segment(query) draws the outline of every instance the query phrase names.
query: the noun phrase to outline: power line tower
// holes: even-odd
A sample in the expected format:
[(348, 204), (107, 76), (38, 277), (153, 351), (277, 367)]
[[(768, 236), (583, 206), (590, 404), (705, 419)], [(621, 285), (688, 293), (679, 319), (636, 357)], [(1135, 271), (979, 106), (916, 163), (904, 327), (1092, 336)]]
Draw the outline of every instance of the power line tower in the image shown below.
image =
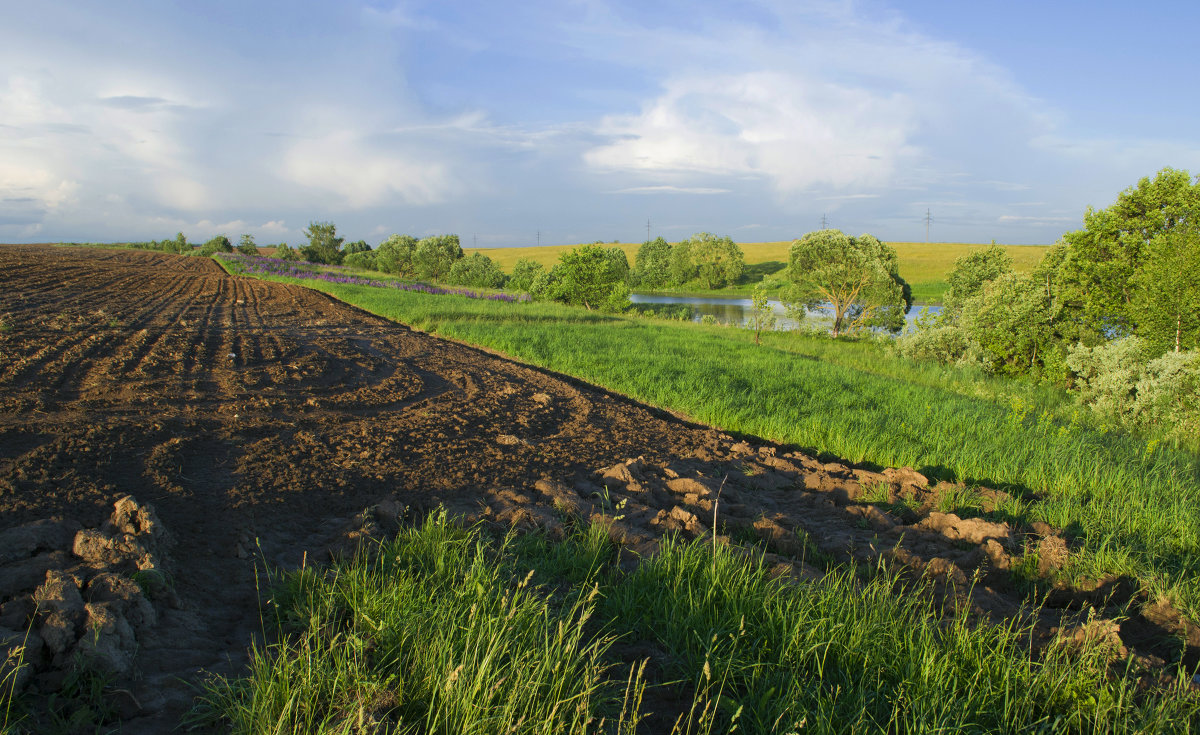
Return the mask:
[(926, 242), (928, 245), (929, 241), (930, 226), (933, 220), (930, 210), (927, 207), (927, 210), (924, 221), (925, 221), (926, 237)]
[(537, 246), (541, 247), (540, 246), (540, 228), (537, 232)]
[(647, 219), (646, 228), (647, 234), (646, 241), (649, 242), (650, 240), (651, 223), (649, 218)]
[(827, 215), (823, 212), (821, 219), (821, 230), (827, 229), (828, 222), (827, 219)]

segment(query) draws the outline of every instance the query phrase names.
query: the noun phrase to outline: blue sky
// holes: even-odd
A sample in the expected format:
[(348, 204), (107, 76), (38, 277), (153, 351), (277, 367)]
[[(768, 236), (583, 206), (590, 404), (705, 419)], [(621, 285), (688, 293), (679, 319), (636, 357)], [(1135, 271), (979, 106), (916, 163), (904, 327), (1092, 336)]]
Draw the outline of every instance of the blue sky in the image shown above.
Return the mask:
[(851, 233), (869, 232), (887, 240), (924, 240), (927, 208), (935, 241), (1048, 243), (1079, 225), (1086, 206), (1108, 206), (1122, 189), (1166, 166), (1200, 172), (1200, 66), (1189, 35), (1200, 23), (1200, 4), (1181, 2), (800, 2), (448, 2), (40, 2), (8, 6), (0, 33), (0, 241), (106, 240), (253, 234), (260, 243), (299, 242), (309, 220), (332, 220), (346, 237), (376, 243), (391, 233), (456, 233), (470, 246), (551, 244), (604, 240), (641, 241), (647, 234), (675, 239), (706, 230), (744, 242), (792, 239), (827, 222)]

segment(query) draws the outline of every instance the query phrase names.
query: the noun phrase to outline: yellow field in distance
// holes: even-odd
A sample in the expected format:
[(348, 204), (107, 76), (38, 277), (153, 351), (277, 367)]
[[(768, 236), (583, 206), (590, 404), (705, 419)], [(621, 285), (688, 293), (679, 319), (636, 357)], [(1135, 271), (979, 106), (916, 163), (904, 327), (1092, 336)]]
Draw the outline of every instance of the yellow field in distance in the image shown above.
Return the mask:
[[(889, 242), (899, 254), (901, 276), (911, 284), (943, 280), (953, 267), (955, 259), (966, 253), (987, 248), (988, 244), (960, 243)], [(535, 247), (467, 248), (466, 253), (481, 252), (499, 264), (504, 271), (510, 272), (518, 259), (531, 258), (548, 267), (557, 263), (559, 254), (577, 245), (556, 245)], [(791, 241), (738, 243), (745, 253), (747, 264), (775, 261), (786, 264)], [(1003, 245), (1018, 272), (1030, 272), (1041, 259), (1049, 245)], [(606, 247), (620, 247), (626, 254), (632, 267), (640, 243), (613, 243)]]

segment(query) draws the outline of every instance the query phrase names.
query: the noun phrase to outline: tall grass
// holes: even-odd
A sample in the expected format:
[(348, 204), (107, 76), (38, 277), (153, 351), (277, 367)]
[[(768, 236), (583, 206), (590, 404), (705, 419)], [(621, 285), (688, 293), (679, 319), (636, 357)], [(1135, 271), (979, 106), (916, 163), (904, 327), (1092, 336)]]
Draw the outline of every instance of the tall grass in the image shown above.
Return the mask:
[(956, 369), (917, 364), (894, 356), (877, 343), (848, 343), (796, 333), (770, 333), (758, 348), (749, 331), (608, 315), (551, 304), (506, 304), (393, 292), (350, 285), (317, 283), (311, 285), (371, 312), (433, 332), (494, 349), (531, 364), (566, 373), (727, 430), (754, 435), (856, 463), (915, 467), (932, 478), (1005, 489), (1016, 499), (996, 513), (1005, 520), (1046, 521), (1079, 538), (1085, 548), (1073, 567), (1078, 574), (1133, 574), (1154, 590), (1176, 594), (1195, 617), (1200, 606), (1200, 460), (1193, 454), (1089, 426), (1061, 392)]
[[(669, 543), (634, 571), (624, 571), (603, 527), (583, 526), (562, 543), (531, 535), (495, 541), (476, 530), (462, 530), (435, 513), (422, 526), (405, 530), (376, 554), (321, 574), (309, 569), (286, 578), (272, 599), (278, 643), (257, 649), (248, 679), (214, 681), (197, 712), (197, 720), (227, 720), (235, 733), (413, 732), (430, 733), (674, 733), (1030, 732), (1144, 732), (1182, 730), (1199, 724), (1200, 702), (1186, 695), (1187, 682), (1136, 695), (1132, 680), (1106, 672), (1102, 649), (1052, 646), (1035, 661), (1026, 650), (1029, 631), (1021, 622), (972, 628), (962, 618), (950, 621), (884, 569), (862, 579), (847, 571), (796, 585), (769, 577), (758, 560), (705, 542)], [(638, 651), (654, 651), (650, 668)]]

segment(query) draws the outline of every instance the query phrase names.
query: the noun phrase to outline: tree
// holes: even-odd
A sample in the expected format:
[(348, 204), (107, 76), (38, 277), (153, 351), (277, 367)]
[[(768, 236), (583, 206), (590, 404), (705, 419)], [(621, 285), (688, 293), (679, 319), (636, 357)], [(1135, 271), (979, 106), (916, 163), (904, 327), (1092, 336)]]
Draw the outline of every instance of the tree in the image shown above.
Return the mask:
[(1010, 272), (986, 283), (980, 292), (971, 297), (962, 307), (961, 322), (964, 333), (981, 351), (985, 367), (988, 371), (1013, 375), (1026, 374), (1043, 368), (1049, 358), (1052, 365), (1062, 358), (1050, 350), (1057, 343), (1054, 326), (1054, 316), (1048, 299), (1039, 281), (1030, 275)]
[(336, 226), (331, 222), (310, 222), (304, 233), (308, 239), (309, 243), (300, 247), (300, 252), (307, 261), (312, 262), (338, 265), (342, 263), (344, 255), (340, 249), (344, 239), (336, 236)]
[(236, 249), (240, 254), (251, 256), (259, 256), (259, 251), (252, 235), (248, 234), (243, 234)]
[(176, 236), (173, 240), (165, 240), (161, 243), (163, 252), (182, 254), (190, 254), (192, 250), (192, 246), (187, 242), (186, 238), (182, 232), (178, 232)]
[(514, 265), (513, 271), (507, 282), (508, 289), (512, 290), (532, 293), (534, 284), (545, 271), (543, 265), (530, 258), (520, 258)]
[(346, 266), (363, 270), (377, 270), (377, 253), (371, 250), (349, 253), (344, 256), (343, 263)]
[(670, 278), (671, 246), (664, 238), (660, 237), (652, 241), (646, 241), (640, 246), (635, 258), (635, 263), (630, 276), (631, 284), (637, 287), (654, 290), (667, 285)]
[(566, 303), (583, 306), (588, 309), (601, 309), (617, 311), (627, 308), (629, 291), (627, 281), (629, 270), (627, 257), (620, 248), (607, 248), (597, 245), (583, 245), (559, 254), (559, 263), (551, 272), (549, 289), (551, 298)]
[(693, 280), (697, 274), (697, 269), (693, 259), (690, 240), (683, 240), (672, 245), (671, 248), (668, 269), (668, 286), (681, 286)]
[(441, 235), (422, 239), (417, 243), (413, 256), (413, 264), (417, 275), (423, 279), (438, 281), (444, 278), (449, 272), (454, 262), (462, 258), (464, 254), (457, 235)]
[(200, 255), (206, 257), (218, 252), (233, 252), (234, 248), (231, 242), (227, 236), (222, 234), (212, 238), (203, 244), (200, 250)]
[(376, 250), (376, 267), (381, 271), (405, 277), (413, 277), (416, 273), (413, 258), (418, 242), (416, 238), (408, 235), (393, 234), (381, 243)]
[(293, 248), (286, 243), (280, 243), (276, 248), (274, 252), (274, 257), (286, 261), (299, 261), (301, 256), (297, 249)]
[(825, 301), (831, 305), (834, 318), (832, 333), (835, 338), (845, 331), (877, 326), (897, 333), (904, 328), (906, 311), (911, 307), (911, 290), (898, 273), (898, 257), (894, 249), (868, 234), (853, 238), (833, 228), (806, 234), (792, 244), (786, 274), (791, 284), (785, 291), (784, 299), (812, 310)]
[(1200, 222), (1185, 228), (1179, 228), (1156, 237), (1145, 250), (1141, 269), (1133, 278), (1134, 294), (1128, 312), (1137, 326), (1137, 333), (1158, 354), (1167, 351), (1177, 352), (1200, 347)]
[(343, 246), (342, 251), (344, 255), (348, 255), (356, 253), (370, 252), (372, 249), (368, 243), (361, 239), (346, 244)]
[(741, 276), (744, 269), (744, 253), (729, 237), (718, 237), (709, 233), (703, 232), (694, 235), (688, 239), (690, 256), (695, 266), (695, 274), (701, 286), (706, 289), (717, 289), (735, 283)]
[(770, 306), (766, 287), (760, 283), (753, 288), (752, 299), (751, 325), (755, 331), (755, 344), (760, 345), (760, 334), (763, 329), (773, 327), (775, 319)]
[(1146, 177), (1119, 195), (1116, 202), (1106, 209), (1094, 210), (1089, 207), (1084, 216), (1084, 229), (1065, 234), (1063, 240), (1069, 250), (1060, 273), (1063, 298), (1078, 305), (1083, 315), (1108, 332), (1119, 335), (1137, 333), (1137, 323), (1132, 311), (1137, 295), (1137, 274), (1143, 267), (1151, 242), (1160, 236), (1194, 224), (1200, 210), (1200, 181), (1193, 183), (1189, 172), (1165, 168), (1152, 180)]
[(505, 275), (497, 264), (489, 257), (481, 253), (476, 252), (470, 256), (459, 259), (452, 265), (446, 277), (447, 283), (478, 288), (499, 288), (504, 285)]
[(944, 297), (943, 314), (950, 315), (958, 313), (965, 301), (982, 291), (983, 287), (1003, 274), (1012, 272), (1012, 260), (1005, 250), (993, 242), (989, 248), (960, 256), (956, 259), (954, 268), (947, 277), (949, 287)]

